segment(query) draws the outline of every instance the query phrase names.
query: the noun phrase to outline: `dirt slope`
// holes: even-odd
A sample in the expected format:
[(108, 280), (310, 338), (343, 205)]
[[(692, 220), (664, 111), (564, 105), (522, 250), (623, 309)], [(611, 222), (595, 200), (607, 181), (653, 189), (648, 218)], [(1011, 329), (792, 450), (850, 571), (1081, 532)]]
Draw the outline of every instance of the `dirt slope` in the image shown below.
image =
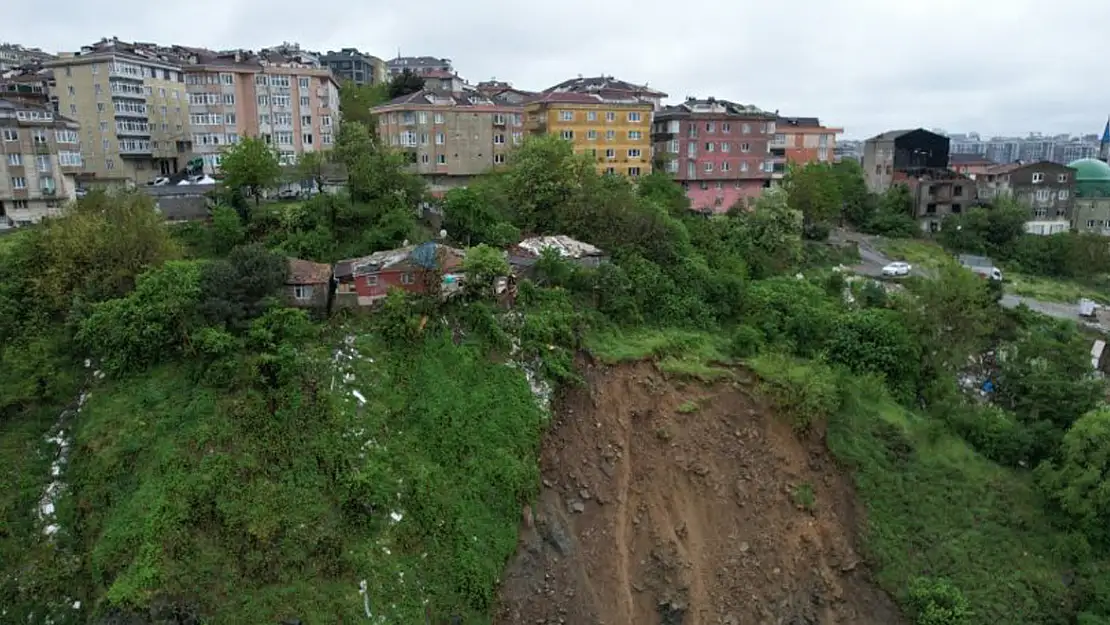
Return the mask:
[(543, 491), (535, 510), (524, 510), (520, 548), (504, 574), (496, 623), (596, 625), (892, 624), (905, 622), (889, 597), (871, 583), (854, 546), (857, 517), (849, 478), (839, 474), (818, 433), (802, 443), (785, 423), (771, 418), (743, 383), (706, 386), (669, 381), (649, 363), (608, 368), (586, 368), (587, 385), (564, 398), (542, 451)]

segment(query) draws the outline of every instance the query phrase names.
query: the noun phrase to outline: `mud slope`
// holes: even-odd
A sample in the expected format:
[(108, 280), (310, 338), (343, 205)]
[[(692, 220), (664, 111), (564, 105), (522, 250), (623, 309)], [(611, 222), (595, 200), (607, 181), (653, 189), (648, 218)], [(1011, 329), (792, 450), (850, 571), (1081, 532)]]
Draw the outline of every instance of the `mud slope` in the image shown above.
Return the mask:
[(667, 379), (648, 363), (610, 368), (586, 368), (587, 386), (572, 391), (562, 402), (542, 454), (543, 491), (534, 510), (524, 510), (520, 547), (504, 575), (496, 624), (558, 624), (585, 625), (896, 624), (905, 622), (889, 597), (870, 583), (855, 547), (856, 513), (849, 477), (840, 475), (817, 434), (800, 442), (785, 423), (770, 417), (744, 384), (688, 385)]

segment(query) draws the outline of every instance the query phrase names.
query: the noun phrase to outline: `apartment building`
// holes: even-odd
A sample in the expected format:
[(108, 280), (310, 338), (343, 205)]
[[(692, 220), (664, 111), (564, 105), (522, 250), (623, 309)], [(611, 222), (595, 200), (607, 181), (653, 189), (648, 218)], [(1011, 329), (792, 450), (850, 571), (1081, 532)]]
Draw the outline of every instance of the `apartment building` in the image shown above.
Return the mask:
[(383, 141), (410, 154), (413, 170), (426, 178), (433, 193), (440, 193), (457, 186), (465, 186), (471, 178), (506, 162), (508, 151), (523, 141), (524, 125), (522, 108), (509, 102), (486, 97), (476, 92), (464, 92), (449, 94), (423, 90), (396, 99), (371, 110), (378, 116), (378, 135)]
[(385, 62), (381, 59), (372, 55), (363, 53), (354, 48), (344, 48), (339, 51), (329, 51), (319, 57), (321, 64), (330, 69), (337, 80), (341, 82), (348, 81), (352, 82), (359, 86), (380, 84), (387, 81), (389, 76), (388, 69)]
[(247, 51), (221, 52), (191, 49), (184, 55), (182, 67), (185, 83), (192, 152), (203, 160), (205, 173), (217, 173), (222, 151), (245, 136), (261, 137), (276, 150), (282, 164), (294, 164), (303, 153), (332, 149), (339, 120), (338, 86), (331, 72), (312, 57), (285, 53), (272, 49), (255, 53)]
[(770, 186), (774, 165), (783, 163), (784, 157), (772, 157), (769, 144), (776, 131), (776, 115), (754, 107), (711, 97), (706, 99), (689, 98), (682, 104), (665, 107), (655, 113), (652, 134), (656, 163), (685, 188), (693, 209), (706, 212), (725, 212), (739, 202), (745, 202), (760, 195), (763, 189)]
[[(776, 127), (776, 132), (771, 142), (771, 151), (774, 156), (785, 158), (785, 162), (802, 165), (814, 162), (833, 162), (837, 135), (844, 133), (843, 128), (826, 127), (821, 124), (818, 118), (778, 116)], [(779, 177), (786, 172), (776, 170), (775, 175)]]
[(652, 169), (651, 121), (655, 103), (653, 93), (604, 88), (604, 81), (590, 82), (597, 79), (576, 79), (561, 83), (525, 101), (524, 107), (526, 131), (533, 134), (553, 134), (571, 142), (576, 152), (588, 155), (596, 160), (598, 169), (601, 173), (625, 175), (635, 177), (648, 174)]
[(919, 128), (888, 131), (866, 140), (863, 151), (862, 166), (869, 191), (882, 193), (888, 190), (895, 181), (898, 174), (911, 174), (930, 171), (948, 171), (950, 142), (947, 137)]
[(1042, 235), (1054, 234), (1071, 230), (1076, 194), (1076, 169), (1046, 160), (1033, 163), (1014, 163), (994, 165), (975, 177), (979, 200), (987, 200), (1007, 196), (1015, 199), (1030, 210), (1025, 226), (1026, 233)]
[(0, 97), (0, 218), (0, 228), (36, 223), (44, 217), (58, 215), (66, 202), (75, 198), (76, 190), (75, 176), (82, 172), (79, 127), (76, 122), (56, 115), (48, 104), (38, 103), (21, 98)]
[(183, 74), (179, 61), (152, 46), (105, 39), (78, 52), (63, 54), (44, 65), (54, 73), (54, 92), (60, 113), (78, 122), (82, 130), (81, 150), (86, 172), (99, 181), (129, 181), (143, 183), (158, 176), (176, 173), (188, 159), (191, 139), (188, 124), (188, 107)]
[(4, 43), (0, 43), (0, 72), (31, 64), (36, 65), (53, 59), (54, 55), (45, 52), (37, 48), (28, 48), (18, 44)]
[(439, 58), (428, 56), (406, 57), (399, 56), (386, 62), (386, 64), (389, 75), (392, 76), (400, 74), (407, 70), (418, 75), (423, 75), (429, 72), (443, 72), (454, 73), (451, 60), (446, 58)]

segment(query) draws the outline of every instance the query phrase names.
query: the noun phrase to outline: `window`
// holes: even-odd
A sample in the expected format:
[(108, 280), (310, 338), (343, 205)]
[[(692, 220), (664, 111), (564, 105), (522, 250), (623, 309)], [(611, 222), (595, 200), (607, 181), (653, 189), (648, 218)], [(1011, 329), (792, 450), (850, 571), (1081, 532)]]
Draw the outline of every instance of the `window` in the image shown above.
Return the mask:
[(745, 161), (740, 163), (740, 172), (746, 172), (749, 170), (749, 166), (747, 162)]
[(1092, 228), (1096, 227), (1095, 226), (1095, 220), (1088, 220), (1087, 223), (1087, 227)]
[(22, 158), (20, 153), (12, 153), (8, 155), (7, 162), (9, 166), (13, 166), (15, 167), (22, 166)]
[(292, 132), (274, 132), (274, 142), (278, 145), (293, 145), (294, 141)]
[(435, 145), (445, 145), (445, 134), (441, 132), (436, 134), (435, 139)]
[(1064, 184), (1063, 183), (1068, 183), (1068, 174), (1064, 173), (1062, 174), (1058, 174), (1057, 179), (1058, 183)]
[(417, 115), (417, 120), (419, 124), (427, 124), (427, 112), (423, 111), (419, 111)]
[(26, 179), (23, 177), (11, 177), (11, 185), (13, 189), (26, 189)]
[(310, 133), (302, 133), (302, 145), (313, 145), (313, 135)]
[(309, 89), (309, 82), (310, 84), (309, 78), (305, 77), (301, 77), (298, 81), (299, 88), (303, 90)]
[(257, 97), (258, 105), (262, 107), (268, 107), (270, 104), (269, 96), (265, 95), (261, 95)]
[(414, 284), (414, 277), (411, 272), (401, 273), (401, 278), (400, 282), (404, 285), (410, 285)]
[(309, 127), (312, 125), (311, 116), (301, 116), (301, 126), (304, 127)]
[(503, 145), (505, 142), (505, 135), (502, 133), (498, 133), (493, 135), (493, 143), (496, 145)]
[(161, 98), (165, 98), (166, 96), (166, 92), (165, 88), (159, 88), (159, 95)]
[(321, 117), (321, 125), (326, 128), (332, 126), (332, 119), (330, 115), (326, 115)]
[(70, 104), (69, 107), (70, 115), (72, 116), (76, 116), (77, 114), (77, 108), (75, 104)]
[(723, 133), (727, 134), (731, 132), (731, 127), (730, 123), (724, 122), (726, 123), (722, 123), (722, 133)]
[(638, 130), (634, 130), (632, 131), (628, 131), (628, 139), (637, 141), (642, 139), (642, 132)]
[(595, 111), (588, 111), (587, 114), (587, 121), (596, 121), (597, 119), (597, 112)]
[(629, 112), (627, 116), (628, 122), (641, 122), (641, 112)]
[(741, 125), (741, 133), (744, 134), (749, 134), (751, 130), (751, 128), (749, 124), (745, 123)]
[(587, 131), (587, 139), (592, 141), (597, 139), (598, 135), (597, 131), (593, 129), (591, 129)]
[(605, 173), (607, 175), (615, 175), (617, 170), (613, 167), (610, 167), (606, 168)]
[(425, 153), (420, 155), (421, 161), (421, 163), (426, 164), (430, 162), (430, 157), (429, 155)]
[(574, 132), (571, 130), (562, 130), (561, 135), (562, 139), (567, 140), (573, 140), (574, 136)]
[(259, 117), (259, 121), (260, 125), (268, 125), (272, 122), (269, 114), (261, 114)]
[(714, 133), (716, 129), (715, 124), (714, 122), (707, 122), (706, 125), (706, 132), (709, 133)]
[(521, 144), (523, 140), (523, 132), (513, 132), (513, 143), (517, 145)]
[(310, 107), (310, 96), (300, 96), (299, 101), (300, 107), (305, 108)]
[(274, 107), (291, 107), (291, 97), (287, 95), (274, 95), (272, 98), (272, 102)]
[(687, 145), (687, 155), (690, 159), (696, 157), (697, 153), (697, 144), (694, 142), (689, 142)]
[(715, 144), (711, 142), (707, 142), (705, 145), (705, 150), (707, 153), (711, 153), (715, 151)]
[(615, 159), (616, 157), (616, 153), (615, 149), (606, 149), (605, 153), (605, 157), (608, 159)]
[(1043, 182), (1044, 178), (1044, 174), (1040, 172), (1036, 172), (1032, 174), (1032, 183), (1036, 184), (1037, 183)]
[(75, 96), (75, 88), (73, 85), (69, 85), (68, 88), (68, 92), (70, 96)]
[(726, 161), (721, 163), (721, 167), (720, 168), (722, 172), (726, 172), (730, 171), (731, 167), (729, 162)]
[(230, 73), (221, 73), (219, 76), (220, 82), (225, 85), (234, 85), (234, 75)]
[(494, 154), (493, 161), (494, 164), (505, 164), (505, 155), (502, 153)]
[(444, 115), (441, 113), (435, 113), (434, 116), (433, 120), (435, 124), (443, 124), (444, 122)]
[(713, 171), (714, 167), (712, 162), (707, 162), (705, 163), (704, 164), (704, 171), (708, 173)]
[(741, 143), (740, 146), (740, 150), (742, 153), (746, 153), (750, 152), (751, 148), (751, 147), (749, 143)]
[(606, 120), (607, 122), (611, 122), (615, 121), (616, 116), (615, 112), (606, 112)]
[(447, 162), (447, 158), (445, 154), (439, 154), (437, 157), (437, 163), (440, 164), (446, 164)]
[(613, 130), (610, 130), (606, 131), (606, 139), (607, 141), (611, 141), (615, 139), (615, 131)]
[(628, 158), (633, 159), (637, 159), (641, 158), (642, 153), (640, 149), (628, 149)]
[(574, 111), (560, 111), (560, 121), (574, 121)]
[(729, 142), (721, 142), (720, 147), (720, 151), (726, 153), (730, 152), (731, 147)]
[(18, 133), (16, 129), (9, 129), (5, 128), (2, 132), (3, 141), (7, 142), (11, 142), (18, 141)]
[(294, 285), (294, 296), (297, 301), (306, 301), (311, 299), (313, 294), (313, 287), (308, 285)]
[(52, 170), (51, 163), (49, 155), (36, 155), (36, 168), (38, 172), (49, 172)]
[(636, 177), (640, 175), (640, 168), (638, 167), (629, 167), (628, 170), (628, 175), (634, 177)]
[(420, 133), (419, 140), (419, 144), (422, 145), (427, 145), (429, 140), (429, 137), (427, 133)]
[(321, 143), (324, 145), (331, 145), (333, 142), (333, 138), (331, 133), (321, 133)]
[(114, 160), (111, 158), (107, 158), (105, 161), (107, 171), (108, 170), (113, 170), (114, 168)]
[(953, 188), (953, 196), (956, 197), (962, 197), (963, 193), (963, 187), (960, 185), (955, 185)]
[(1043, 202), (1049, 200), (1051, 196), (1051, 190), (1047, 189), (1038, 189), (1036, 192), (1036, 200)]
[[(105, 104), (101, 102), (97, 102), (97, 111), (100, 112), (104, 112), (105, 110)], [(116, 103), (116, 107), (117, 111), (118, 111), (120, 103)]]
[[(1069, 196), (1069, 191), (1065, 189), (1059, 190), (1057, 199), (1062, 200), (1067, 200)], [(1063, 174), (1064, 177), (1067, 174)]]
[(235, 103), (235, 94), (229, 94), (223, 94), (222, 97), (223, 104), (229, 106), (233, 106)]
[(46, 131), (42, 129), (35, 129), (32, 133), (32, 139), (34, 144), (45, 144), (48, 142), (47, 135)]

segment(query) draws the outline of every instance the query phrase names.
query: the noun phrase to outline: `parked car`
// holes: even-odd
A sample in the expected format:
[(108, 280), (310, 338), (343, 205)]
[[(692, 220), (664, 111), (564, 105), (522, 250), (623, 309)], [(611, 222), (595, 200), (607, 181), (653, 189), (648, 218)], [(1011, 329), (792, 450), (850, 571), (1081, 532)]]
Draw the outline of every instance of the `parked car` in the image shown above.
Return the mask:
[(294, 199), (298, 198), (300, 194), (298, 190), (294, 189), (282, 189), (278, 194), (278, 199)]
[(159, 176), (148, 182), (148, 185), (155, 186), (166, 186), (169, 182), (169, 177)]
[(905, 276), (909, 275), (913, 267), (908, 263), (900, 261), (896, 261), (887, 265), (882, 268), (882, 276), (894, 277)]
[(997, 268), (989, 258), (980, 256), (968, 255), (960, 255), (956, 258), (962, 266), (970, 270), (983, 278), (1001, 282), (1003, 278), (1001, 270)]

